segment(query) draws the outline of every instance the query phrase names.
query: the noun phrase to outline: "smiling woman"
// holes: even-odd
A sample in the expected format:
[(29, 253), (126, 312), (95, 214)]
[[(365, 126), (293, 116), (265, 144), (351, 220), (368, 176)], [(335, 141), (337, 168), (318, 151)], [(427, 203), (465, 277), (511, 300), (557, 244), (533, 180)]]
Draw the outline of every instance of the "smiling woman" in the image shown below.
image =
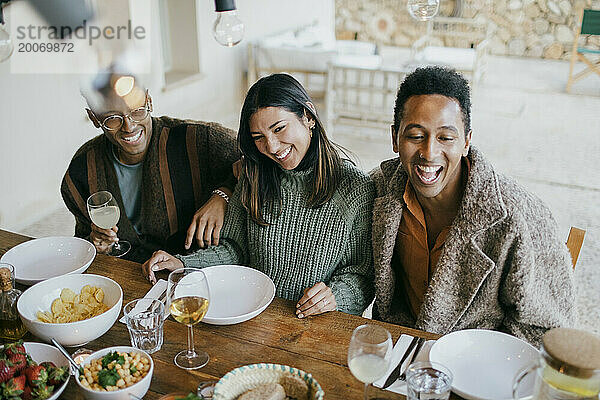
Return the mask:
[(370, 239), (372, 205), (374, 186), (369, 177), (346, 160), (342, 160), (335, 146), (327, 137), (315, 108), (304, 88), (290, 75), (276, 74), (261, 79), (252, 86), (247, 95), (241, 113), (238, 141), (244, 157), (242, 174), (230, 202), (219, 246), (209, 248), (190, 255), (174, 257), (164, 252), (157, 252), (143, 266), (143, 273), (154, 281), (154, 271), (165, 269), (173, 270), (183, 265), (198, 267), (227, 264), (246, 264), (267, 274), (276, 283), (276, 296), (297, 301), (296, 316), (301, 317), (337, 310), (360, 315), (371, 300), (373, 272)]

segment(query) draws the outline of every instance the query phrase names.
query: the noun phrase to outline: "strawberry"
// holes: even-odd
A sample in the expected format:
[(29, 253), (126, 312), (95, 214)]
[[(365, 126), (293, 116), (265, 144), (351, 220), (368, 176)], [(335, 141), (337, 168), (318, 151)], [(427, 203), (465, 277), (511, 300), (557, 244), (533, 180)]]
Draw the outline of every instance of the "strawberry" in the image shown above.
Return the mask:
[(55, 364), (53, 362), (49, 361), (45, 361), (40, 363), (40, 365), (44, 367), (48, 370), (50, 370), (52, 368), (57, 368)]
[(13, 377), (16, 371), (16, 369), (14, 365), (9, 361), (4, 359), (0, 359), (0, 383), (2, 383), (7, 381)]
[(48, 384), (55, 386), (60, 384), (65, 381), (69, 374), (68, 367), (49, 367), (48, 372)]
[(20, 396), (24, 391), (25, 386), (26, 382), (26, 377), (22, 375), (20, 376), (11, 378), (5, 385), (3, 389), (3, 394), (6, 398), (10, 398)]
[(50, 397), (52, 395), (54, 388), (53, 386), (49, 386), (45, 384), (41, 384), (41, 385), (37, 387), (32, 390), (32, 394), (33, 398), (43, 400), (41, 399), (46, 399)]
[(24, 400), (33, 400), (32, 390), (31, 386), (26, 386), (24, 389), (23, 393), (21, 394), (21, 398)]
[(9, 361), (13, 364), (16, 369), (17, 373), (21, 371), (28, 366), (27, 356), (26, 354), (16, 353), (9, 358)]
[(47, 371), (44, 367), (40, 365), (32, 366), (26, 368), (23, 373), (27, 378), (29, 385), (34, 386), (38, 386), (43, 384), (47, 381), (48, 377)]
[(27, 354), (22, 340), (20, 340), (20, 341), (8, 344), (4, 347), (4, 352), (6, 356), (7, 359), (9, 359), (15, 355), (17, 354), (21, 354), (25, 355)]

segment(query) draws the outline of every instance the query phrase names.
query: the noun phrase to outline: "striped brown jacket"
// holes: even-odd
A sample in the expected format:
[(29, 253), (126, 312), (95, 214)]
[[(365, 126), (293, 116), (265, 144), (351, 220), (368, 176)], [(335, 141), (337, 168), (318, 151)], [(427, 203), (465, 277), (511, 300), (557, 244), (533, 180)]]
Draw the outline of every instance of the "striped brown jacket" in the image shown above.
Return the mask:
[[(213, 189), (224, 185), (233, 189), (235, 182), (231, 166), (239, 157), (233, 131), (218, 124), (160, 117), (152, 120), (152, 137), (144, 160), (142, 184), (141, 234), (137, 233), (123, 211), (118, 226), (118, 235), (120, 239), (129, 241), (132, 245), (132, 251), (125, 258), (140, 262), (144, 261), (158, 248), (175, 253), (182, 252), (185, 233), (196, 210), (208, 200)], [(91, 193), (102, 190), (108, 190), (113, 194), (120, 208), (124, 210), (118, 183), (111, 156), (111, 144), (106, 136), (102, 134), (85, 143), (75, 154), (62, 181), (61, 192), (65, 203), (76, 219), (75, 236), (87, 238), (91, 231), (86, 205), (86, 200)]]

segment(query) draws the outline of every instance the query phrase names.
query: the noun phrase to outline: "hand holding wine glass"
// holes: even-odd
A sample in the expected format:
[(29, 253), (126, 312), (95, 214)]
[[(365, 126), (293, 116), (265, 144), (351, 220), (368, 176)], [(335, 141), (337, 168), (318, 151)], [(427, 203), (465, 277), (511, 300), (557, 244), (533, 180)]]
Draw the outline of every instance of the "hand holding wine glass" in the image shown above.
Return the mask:
[(392, 341), (390, 333), (384, 328), (377, 325), (366, 324), (358, 327), (354, 330), (350, 343), (348, 351), (348, 363), (350, 371), (357, 379), (365, 384), (364, 389), (364, 399), (368, 400), (367, 391), (368, 385), (380, 378), (385, 374), (389, 366), (392, 350)]
[(196, 352), (194, 347), (193, 330), (193, 326), (202, 320), (208, 310), (210, 298), (209, 288), (206, 276), (201, 269), (185, 267), (171, 272), (168, 279), (167, 298), (167, 307), (174, 319), (178, 322), (188, 326), (188, 348), (178, 353), (174, 359), (174, 363), (179, 367), (185, 369), (197, 369), (202, 367), (208, 363), (209, 357), (206, 352)]
[(91, 194), (87, 200), (87, 207), (89, 216), (93, 224), (92, 225), (93, 233), (89, 236), (94, 236), (101, 240), (94, 240), (94, 246), (100, 251), (104, 251), (108, 246), (108, 255), (120, 257), (126, 254), (131, 248), (131, 244), (126, 241), (119, 241), (116, 237), (117, 226), (120, 216), (120, 210), (116, 201), (110, 192), (106, 191), (101, 191)]

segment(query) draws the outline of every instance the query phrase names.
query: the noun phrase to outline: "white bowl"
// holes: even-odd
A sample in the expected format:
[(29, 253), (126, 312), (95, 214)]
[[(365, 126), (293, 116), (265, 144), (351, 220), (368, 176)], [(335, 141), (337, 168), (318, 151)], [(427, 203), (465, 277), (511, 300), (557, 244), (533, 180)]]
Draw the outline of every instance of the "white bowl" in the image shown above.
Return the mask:
[(249, 320), (262, 312), (273, 300), (275, 293), (275, 286), (273, 282), (267, 275), (253, 268), (237, 265), (219, 265), (202, 269), (207, 276), (210, 293), (209, 309), (202, 322), (217, 325), (227, 325), (240, 323)]
[[(444, 336), (437, 340), (430, 350), (429, 357), (430, 361), (437, 362), (447, 367), (453, 374), (452, 390), (463, 398), (478, 400), (507, 400), (512, 399), (512, 386), (513, 380), (517, 373), (526, 367), (533, 364), (539, 357), (538, 351), (527, 342), (502, 332), (487, 330), (472, 329), (454, 332)], [(520, 393), (526, 397), (533, 393), (533, 378), (530, 374), (524, 381)]]
[[(27, 289), (19, 298), (17, 305), (18, 312), (24, 324), (32, 334), (47, 342), (54, 338), (64, 346), (80, 346), (101, 336), (111, 328), (119, 315), (122, 305), (123, 293), (119, 284), (107, 277), (90, 274), (71, 274), (46, 280)], [(78, 294), (85, 285), (89, 285), (102, 288), (105, 294), (103, 302), (110, 307), (109, 310), (97, 316), (82, 321), (67, 323), (47, 323), (39, 321), (36, 315), (38, 311), (49, 311), (52, 303), (60, 295), (62, 288), (68, 288)]]
[[(61, 352), (53, 346), (45, 344), (33, 342), (25, 342), (24, 345), (26, 352), (30, 355), (33, 360), (39, 364), (45, 361), (51, 361), (58, 367), (67, 367), (67, 371), (70, 371), (70, 367), (69, 362)], [(68, 384), (70, 378), (70, 374), (68, 374), (67, 379), (59, 387), (55, 387), (52, 395), (46, 400), (57, 400)], [(0, 346), (1, 349), (5, 346)]]
[(215, 386), (213, 397), (214, 400), (233, 400), (238, 398), (242, 394), (260, 385), (272, 383), (278, 383), (281, 377), (285, 375), (294, 375), (299, 377), (304, 380), (309, 389), (309, 400), (324, 400), (325, 394), (318, 382), (310, 374), (296, 368), (284, 365), (265, 363), (242, 366), (229, 372), (220, 379)]
[(150, 386), (153, 373), (154, 365), (153, 361), (150, 355), (144, 351), (130, 346), (114, 346), (97, 351), (93, 353), (85, 359), (84, 365), (89, 363), (95, 359), (101, 358), (108, 353), (113, 351), (130, 353), (133, 352), (139, 353), (150, 360), (150, 368), (148, 374), (140, 381), (129, 387), (111, 392), (105, 392), (97, 391), (84, 387), (79, 380), (79, 371), (75, 371), (75, 379), (81, 391), (86, 399), (91, 400), (131, 400), (129, 393), (141, 399), (147, 392)]
[(75, 237), (44, 237), (22, 243), (8, 250), (2, 257), (0, 261), (11, 264), (15, 267), (15, 280), (24, 285), (30, 286), (50, 278), (73, 273), (83, 273), (89, 266), (96, 256), (96, 249), (91, 243), (83, 239)]

